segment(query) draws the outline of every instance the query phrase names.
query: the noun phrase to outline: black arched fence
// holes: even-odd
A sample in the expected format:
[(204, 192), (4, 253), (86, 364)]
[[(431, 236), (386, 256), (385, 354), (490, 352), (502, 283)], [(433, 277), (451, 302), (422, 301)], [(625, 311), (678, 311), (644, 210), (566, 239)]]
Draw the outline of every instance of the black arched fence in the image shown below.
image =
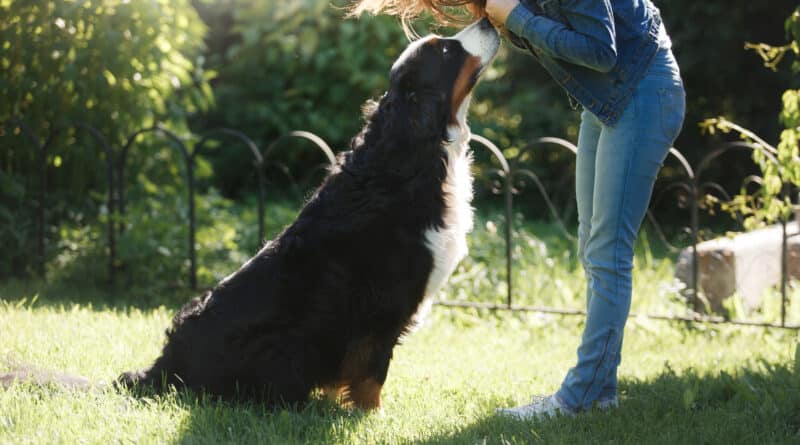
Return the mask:
[[(700, 159), (695, 169), (683, 154), (674, 147), (670, 148), (665, 164), (673, 163), (681, 174), (670, 183), (660, 187), (652, 198), (646, 219), (661, 241), (671, 253), (677, 253), (683, 250), (668, 239), (653, 212), (653, 208), (668, 197), (679, 194), (679, 206), (689, 211), (689, 225), (681, 230), (687, 235), (692, 257), (688, 292), (689, 316), (642, 314), (649, 318), (717, 323), (726, 323), (800, 329), (800, 325), (786, 324), (786, 309), (788, 302), (788, 240), (800, 233), (788, 233), (786, 219), (779, 220), (782, 229), (780, 283), (781, 305), (781, 318), (779, 324), (755, 322), (703, 315), (690, 309), (700, 307), (700, 279), (698, 247), (701, 240), (700, 212), (706, 207), (704, 198), (712, 196), (721, 202), (730, 202), (732, 197), (721, 184), (704, 178), (712, 163), (730, 152), (739, 151), (751, 152), (757, 150), (769, 161), (777, 165), (775, 154), (762, 145), (741, 141), (722, 143)], [(536, 173), (517, 160), (525, 157), (527, 151), (538, 150), (548, 146), (577, 155), (577, 146), (561, 138), (547, 137), (538, 138), (512, 159), (506, 158), (495, 144), (481, 136), (473, 135), (472, 142), (488, 150), (498, 166), (489, 169), (489, 173), (500, 178), (500, 185), (492, 187), (493, 192), (504, 197), (504, 233), (506, 269), (506, 303), (502, 305), (487, 303), (456, 301), (438, 301), (440, 305), (499, 309), (518, 310), (569, 315), (585, 315), (585, 311), (575, 309), (514, 305), (513, 300), (514, 291), (512, 279), (513, 257), (513, 228), (514, 200), (525, 186), (525, 182), (531, 183), (551, 217), (565, 237), (575, 241), (578, 236), (568, 230), (542, 181)], [(760, 187), (762, 178), (751, 174), (742, 181), (742, 188), (755, 184)], [(782, 178), (784, 198), (789, 195), (791, 188)], [(737, 213), (736, 218), (739, 228), (743, 228), (743, 217)]]
[[(325, 155), (325, 166), (335, 163), (333, 151), (320, 137), (306, 131), (293, 131), (277, 139), (262, 152), (248, 136), (234, 129), (220, 128), (209, 130), (194, 140), (184, 138), (160, 125), (144, 128), (131, 133), (118, 149), (109, 144), (98, 130), (86, 123), (76, 123), (73, 128), (87, 132), (105, 154), (106, 179), (108, 184), (107, 207), (110, 216), (107, 223), (108, 263), (109, 280), (114, 282), (117, 269), (117, 240), (124, 227), (121, 222), (126, 213), (126, 183), (125, 176), (130, 151), (136, 147), (140, 136), (150, 133), (163, 137), (178, 153), (182, 161), (187, 189), (189, 228), (188, 232), (189, 282), (192, 289), (197, 287), (195, 193), (195, 164), (197, 157), (205, 152), (211, 140), (230, 139), (238, 141), (247, 148), (252, 159), (258, 182), (258, 239), (264, 239), (265, 183), (264, 169), (269, 165), (269, 156), (278, 146), (280, 142), (290, 138), (297, 138), (308, 141)], [(45, 240), (46, 215), (45, 208), (47, 188), (46, 177), (48, 151), (57, 133), (68, 128), (51, 128), (46, 140), (42, 142), (19, 119), (4, 123), (6, 127), (15, 126), (36, 149), (39, 168), (39, 184), (38, 197), (35, 204), (37, 208), (37, 252), (39, 273), (44, 274), (46, 257)], [(285, 165), (277, 163), (282, 170), (288, 172)]]
[[(150, 133), (161, 136), (178, 152), (183, 163), (189, 205), (188, 230), (189, 282), (192, 288), (197, 288), (195, 193), (195, 163), (198, 156), (206, 153), (210, 141), (234, 140), (246, 148), (257, 178), (258, 231), (259, 241), (265, 237), (265, 203), (266, 171), (270, 168), (286, 177), (293, 187), (312, 178), (314, 173), (336, 163), (335, 153), (321, 137), (306, 131), (293, 131), (276, 138), (263, 151), (246, 135), (236, 129), (218, 128), (187, 139), (158, 124), (132, 133), (118, 148), (111, 145), (97, 129), (85, 123), (73, 124), (76, 130), (86, 131), (105, 155), (106, 178), (108, 183), (107, 204), (110, 216), (107, 223), (108, 267), (109, 280), (113, 281), (117, 272), (117, 238), (124, 228), (122, 221), (126, 213), (126, 164), (130, 150), (136, 146), (139, 136)], [(670, 197), (678, 196), (678, 207), (689, 212), (689, 225), (683, 229), (692, 253), (692, 263), (687, 316), (641, 314), (654, 319), (724, 323), (800, 329), (800, 325), (786, 324), (786, 307), (788, 303), (788, 240), (799, 233), (789, 234), (786, 220), (780, 220), (782, 231), (780, 290), (781, 296), (781, 320), (779, 324), (727, 319), (720, 317), (699, 314), (692, 309), (698, 307), (699, 263), (697, 246), (701, 241), (700, 218), (706, 196), (714, 196), (721, 202), (730, 202), (731, 196), (720, 184), (705, 180), (703, 176), (714, 162), (730, 152), (759, 150), (770, 162), (777, 162), (773, 154), (761, 145), (740, 141), (720, 145), (702, 158), (694, 167), (676, 148), (671, 148), (666, 162), (681, 172), (671, 183), (661, 186), (652, 198), (646, 220), (665, 246), (673, 253), (683, 250), (668, 239), (651, 210)], [(551, 137), (538, 138), (513, 158), (507, 158), (499, 147), (483, 136), (473, 135), (471, 140), (473, 147), (489, 151), (491, 165), (484, 166), (484, 176), (494, 177), (492, 192), (503, 197), (504, 223), (506, 300), (504, 304), (456, 301), (436, 301), (443, 306), (529, 311), (570, 315), (585, 315), (584, 311), (576, 309), (514, 305), (513, 258), (514, 199), (531, 185), (562, 234), (573, 241), (576, 237), (565, 223), (542, 180), (523, 160), (532, 150), (555, 149), (577, 154), (575, 145), (563, 139)], [(39, 168), (38, 197), (35, 202), (37, 223), (36, 244), (39, 271), (43, 274), (45, 267), (45, 233), (46, 221), (45, 202), (47, 190), (46, 173), (48, 152), (58, 131), (68, 128), (51, 128), (44, 142), (20, 120), (9, 120), (2, 125), (6, 128), (15, 128), (36, 150)], [(271, 159), (290, 139), (304, 140), (321, 154), (321, 164), (304, 172), (305, 178), (296, 178), (286, 164)], [(742, 187), (761, 186), (761, 178), (752, 174), (742, 180)], [(786, 197), (792, 190), (786, 185), (783, 192)]]

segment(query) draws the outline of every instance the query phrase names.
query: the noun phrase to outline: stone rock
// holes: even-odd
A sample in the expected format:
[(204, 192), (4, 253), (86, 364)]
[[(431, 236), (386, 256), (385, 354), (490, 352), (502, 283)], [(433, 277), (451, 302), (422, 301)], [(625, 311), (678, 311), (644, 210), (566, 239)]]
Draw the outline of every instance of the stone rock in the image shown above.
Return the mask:
[[(780, 224), (762, 229), (736, 235), (732, 237), (723, 237), (699, 243), (697, 247), (698, 259), (698, 271), (700, 299), (705, 299), (713, 312), (723, 311), (723, 301), (734, 294), (742, 295), (747, 311), (760, 307), (763, 294), (766, 289), (780, 284), (781, 270), (782, 233)], [(692, 248), (688, 247), (681, 251), (676, 269), (676, 278), (685, 284), (684, 296), (691, 299), (692, 279)], [(790, 279), (800, 279), (800, 239), (796, 236), (788, 239), (787, 250), (787, 271)], [(798, 224), (792, 221), (787, 227), (787, 233), (791, 235), (798, 233)], [(701, 303), (695, 309), (702, 312), (705, 305)]]

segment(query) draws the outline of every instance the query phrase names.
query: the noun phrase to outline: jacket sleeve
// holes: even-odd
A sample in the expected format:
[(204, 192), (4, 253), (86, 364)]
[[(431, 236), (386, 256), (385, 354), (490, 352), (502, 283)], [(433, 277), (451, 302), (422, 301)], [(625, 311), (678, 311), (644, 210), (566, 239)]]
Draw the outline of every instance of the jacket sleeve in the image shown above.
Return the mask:
[(617, 52), (613, 13), (609, 0), (562, 0), (560, 11), (567, 23), (562, 23), (531, 11), (528, 7), (521, 3), (512, 10), (506, 21), (505, 27), (514, 34), (526, 40), (535, 49), (554, 58), (602, 72), (608, 72), (616, 65)]

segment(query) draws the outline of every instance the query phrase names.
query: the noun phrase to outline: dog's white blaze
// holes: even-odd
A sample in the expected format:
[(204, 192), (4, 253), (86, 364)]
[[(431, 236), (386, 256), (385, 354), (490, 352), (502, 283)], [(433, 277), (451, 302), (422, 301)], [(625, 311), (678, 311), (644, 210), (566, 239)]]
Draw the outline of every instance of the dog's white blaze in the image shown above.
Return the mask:
[[(468, 95), (461, 103), (455, 115), (456, 123), (448, 127), (449, 140), (444, 147), (447, 152), (447, 174), (442, 186), (445, 199), (444, 227), (431, 227), (425, 233), (425, 241), (433, 256), (433, 267), (427, 282), (424, 299), (412, 319), (414, 328), (420, 326), (432, 305), (435, 295), (455, 269), (458, 263), (468, 252), (466, 236), (473, 228), (472, 189), (472, 178), (470, 170), (472, 159), (469, 151), (470, 131), (466, 121), (471, 95)], [(492, 28), (487, 28), (480, 21), (472, 24), (454, 36), (470, 54), (481, 57), (481, 72), (489, 65), (496, 54), (499, 44), (498, 33)]]
[(473, 209), (471, 205), (473, 194), (473, 181), (471, 173), (472, 156), (469, 147), (471, 133), (465, 121), (470, 99), (468, 96), (461, 105), (457, 113), (458, 125), (451, 125), (448, 129), (450, 140), (443, 146), (447, 152), (447, 173), (442, 185), (442, 189), (445, 201), (445, 208), (443, 217), (444, 227), (431, 227), (424, 234), (425, 242), (433, 257), (433, 268), (428, 278), (424, 298), (413, 318), (413, 327), (419, 327), (429, 313), (436, 294), (455, 269), (459, 261), (467, 255), (468, 251), (466, 235), (473, 229)]
[(451, 38), (458, 40), (466, 51), (473, 55), (481, 57), (481, 65), (485, 67), (489, 65), (495, 55), (499, 41), (495, 31), (487, 32), (481, 30), (480, 22), (475, 22)]

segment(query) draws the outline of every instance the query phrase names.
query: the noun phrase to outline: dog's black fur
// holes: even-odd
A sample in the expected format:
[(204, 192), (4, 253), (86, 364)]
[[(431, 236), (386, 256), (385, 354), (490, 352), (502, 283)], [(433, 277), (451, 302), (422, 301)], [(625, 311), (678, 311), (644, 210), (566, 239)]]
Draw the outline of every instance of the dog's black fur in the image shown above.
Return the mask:
[[(432, 252), (425, 242), (425, 230), (443, 226), (447, 199), (442, 188), (447, 172), (448, 155), (443, 146), (448, 140), (448, 126), (453, 125), (457, 108), (472, 88), (479, 74), (474, 64), (466, 66), (471, 56), (457, 40), (437, 38), (416, 46), (391, 72), (389, 89), (378, 102), (369, 104), (364, 129), (351, 141), (350, 150), (341, 154), (336, 165), (290, 226), (233, 275), (205, 295), (189, 301), (173, 319), (161, 356), (148, 369), (121, 374), (118, 381), (127, 386), (149, 385), (158, 391), (166, 385), (182, 386), (225, 397), (253, 397), (271, 404), (303, 402), (314, 388), (323, 388), (363, 408), (377, 408), (394, 346), (410, 326), (411, 320), (424, 296), (428, 279), (434, 266)], [(469, 67), (468, 80), (457, 92), (457, 81)]]

